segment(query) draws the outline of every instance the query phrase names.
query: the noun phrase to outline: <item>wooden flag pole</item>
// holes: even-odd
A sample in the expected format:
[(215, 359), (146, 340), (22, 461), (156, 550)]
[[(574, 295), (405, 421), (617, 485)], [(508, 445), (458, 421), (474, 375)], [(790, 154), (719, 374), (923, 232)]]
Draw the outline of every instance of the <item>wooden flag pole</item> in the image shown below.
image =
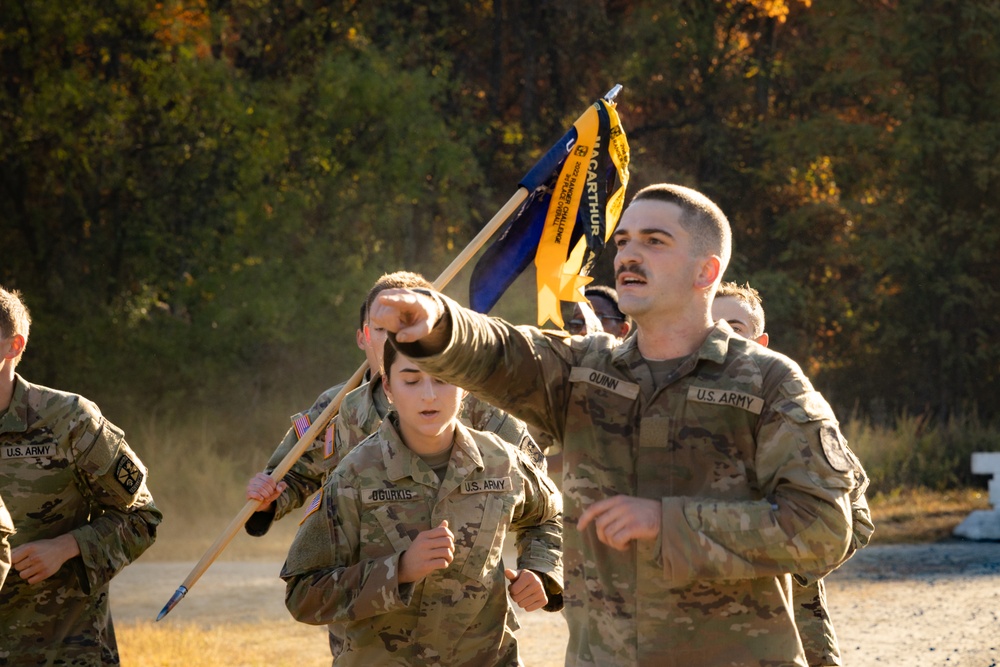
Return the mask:
[[(433, 283), (434, 289), (442, 290), (475, 255), (481, 248), (526, 200), (530, 193), (525, 187), (519, 187), (515, 193)], [(367, 367), (367, 363), (363, 363), (320, 415), (269, 475), (276, 481), (281, 480), (330, 421), (335, 417), (346, 394), (359, 386)], [(243, 508), (203, 556), (157, 616), (157, 621), (164, 617), (184, 596), (232, 540), (256, 509), (260, 501), (250, 500)], [(612, 102), (623, 88), (617, 84), (604, 97), (605, 101)]]
[[(259, 501), (250, 499), (198, 562), (156, 617), (157, 622), (174, 608), (234, 538), (257, 508)], [(357, 370), (315, 421), (268, 476), (279, 482), (331, 420), (335, 417), (346, 394), (359, 386), (368, 366), (366, 361)], [(486, 242), (522, 204), (529, 194), (527, 189), (520, 187), (508, 201), (433, 283), (434, 289), (442, 290), (475, 255)]]

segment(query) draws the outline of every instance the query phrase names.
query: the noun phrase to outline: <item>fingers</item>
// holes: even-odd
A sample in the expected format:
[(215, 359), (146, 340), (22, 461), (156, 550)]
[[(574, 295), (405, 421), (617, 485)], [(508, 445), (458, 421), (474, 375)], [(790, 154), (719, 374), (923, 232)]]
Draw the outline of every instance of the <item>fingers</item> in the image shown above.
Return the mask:
[(247, 499), (264, 500), (274, 487), (274, 480), (268, 475), (264, 473), (258, 473), (248, 481), (247, 490)]
[(283, 481), (276, 482), (271, 476), (264, 473), (259, 473), (249, 480), (246, 492), (246, 496), (247, 500), (255, 500), (259, 502), (264, 506), (268, 505), (277, 499), (288, 487), (287, 483)]
[(629, 538), (629, 523), (632, 519), (627, 513), (627, 507), (623, 505), (613, 505), (595, 518), (595, 528), (597, 532), (598, 539), (605, 544), (617, 550), (625, 550), (628, 546)]
[(447, 521), (443, 520), (436, 528), (421, 532), (416, 539), (412, 548), (418, 551), (422, 560), (433, 566), (432, 569), (441, 569), (449, 566), (454, 561), (455, 544), (454, 535), (448, 527)]
[(453, 537), (435, 537), (426, 541), (421, 551), (427, 561), (433, 564), (435, 569), (439, 569), (447, 567), (453, 562), (455, 549)]
[(507, 579), (513, 582), (507, 587), (512, 600), (527, 611), (534, 611), (543, 607), (547, 604), (548, 598), (540, 578), (537, 574), (529, 570), (523, 570), (516, 572), (510, 569), (505, 569), (504, 574)]
[(628, 549), (631, 541), (637, 539), (655, 539), (659, 533), (660, 508), (657, 501), (626, 496), (616, 496), (593, 503), (582, 515), (578, 523), (578, 529), (582, 531), (593, 522), (598, 541), (620, 551)]
[(25, 580), (30, 584), (33, 584), (48, 578), (53, 572), (49, 570), (44, 558), (35, 549), (33, 544), (25, 544), (13, 550), (11, 555), (12, 559), (12, 565), (17, 571), (20, 577)]
[(436, 527), (419, 533), (410, 547), (401, 555), (399, 580), (405, 583), (420, 580), (432, 571), (446, 568), (453, 562), (455, 549), (454, 535), (449, 529), (446, 520)]
[(543, 589), (539, 589), (534, 591), (529, 595), (522, 596), (517, 599), (512, 598), (516, 603), (526, 611), (531, 612), (542, 608), (547, 604), (548, 600), (546, 595)]
[(431, 331), (439, 316), (437, 304), (433, 298), (406, 290), (392, 289), (381, 292), (372, 305), (369, 314), (372, 323), (396, 334), (396, 340), (400, 342), (411, 342), (422, 339)]
[(31, 545), (27, 544), (14, 548), (11, 552), (11, 564), (15, 567), (19, 568), (22, 564), (26, 565), (26, 561), (31, 557)]
[(623, 496), (616, 496), (601, 500), (593, 503), (582, 513), (577, 526), (581, 533), (593, 521), (615, 506)]

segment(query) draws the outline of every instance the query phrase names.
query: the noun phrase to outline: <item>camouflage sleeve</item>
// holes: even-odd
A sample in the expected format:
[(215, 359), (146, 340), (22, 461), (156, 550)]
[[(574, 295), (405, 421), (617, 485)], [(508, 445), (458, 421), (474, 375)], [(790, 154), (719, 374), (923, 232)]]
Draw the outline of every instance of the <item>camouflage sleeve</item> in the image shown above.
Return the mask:
[(357, 427), (356, 420), (343, 417), (337, 419), (334, 439), (336, 455), (340, 460), (348, 453), (369, 434), (363, 433), (361, 428)]
[[(381, 422), (373, 405), (367, 400), (348, 401), (345, 399), (344, 409), (337, 421), (334, 441), (337, 459), (342, 459), (369, 436), (377, 430)], [(366, 392), (370, 390), (367, 385), (362, 385), (356, 392)], [(353, 399), (358, 395), (352, 395)]]
[(406, 607), (412, 600), (413, 584), (399, 584), (398, 579), (400, 552), (377, 559), (359, 560), (360, 520), (357, 489), (335, 471), (324, 486), (321, 501), (303, 522), (291, 546), (280, 576), (286, 583), (285, 603), (292, 616), (300, 622), (317, 625), (367, 618)]
[(108, 583), (119, 571), (139, 557), (155, 540), (157, 527), (162, 519), (162, 514), (156, 507), (146, 484), (147, 469), (125, 441), (123, 432), (100, 416), (89, 421), (77, 460), (87, 490), (97, 508), (92, 514), (91, 522), (71, 532), (79, 545), (87, 580), (82, 583), (85, 591), (94, 590)]
[(444, 321), (450, 323), (450, 337), (443, 350), (428, 355), (418, 344), (393, 342), (402, 353), (414, 360), (428, 373), (469, 390), (479, 398), (522, 419), (528, 424), (561, 439), (564, 433), (565, 404), (568, 400), (568, 379), (575, 353), (570, 339), (558, 333), (547, 333), (531, 327), (516, 327), (497, 318), (491, 318), (462, 307), (447, 297), (436, 293), (446, 309)]
[(463, 415), (472, 429), (493, 433), (522, 452), (543, 472), (547, 472), (547, 465), (543, 449), (536, 441), (523, 421), (469, 394), (465, 400), (463, 406)]
[[(325, 456), (325, 431), (307, 448), (282, 479), (287, 483), (287, 489), (277, 498), (274, 519), (276, 521), (304, 505), (309, 498), (321, 487), (326, 476), (335, 466), (336, 458)], [(291, 428), (265, 467), (265, 472), (269, 473), (275, 469), (299, 439), (294, 428)], [(332, 423), (328, 428), (336, 428)]]
[(8, 538), (14, 533), (14, 526), (10, 515), (3, 502), (2, 498), (0, 498), (0, 587), (1, 589), (11, 566), (11, 551)]
[[(336, 418), (317, 437), (293, 465), (282, 479), (286, 482), (287, 488), (277, 499), (272, 509), (252, 514), (245, 526), (246, 531), (252, 536), (261, 536), (267, 533), (273, 523), (300, 507), (321, 487), (327, 473), (335, 467), (337, 459), (334, 455), (333, 438), (336, 422)], [(300, 439), (293, 426), (287, 432), (267, 462), (264, 472), (269, 473), (276, 469)], [(311, 424), (317, 420), (346, 383), (341, 383), (321, 393), (306, 413)]]
[(858, 494), (857, 498), (852, 501), (852, 542), (850, 550), (851, 554), (859, 549), (866, 547), (869, 544), (875, 529), (870, 510), (866, 497), (862, 494)]
[(518, 568), (531, 570), (541, 575), (549, 598), (549, 603), (543, 608), (547, 611), (559, 611), (562, 607), (562, 594), (564, 582), (562, 556), (562, 497), (554, 482), (527, 457), (517, 452), (518, 470), (524, 482), (525, 500), (520, 510), (512, 519), (511, 528), (517, 534)]
[(761, 416), (755, 460), (757, 479), (765, 499), (757, 501), (721, 501), (713, 499), (670, 497), (663, 499), (662, 548), (665, 576), (672, 581), (749, 578), (799, 573), (809, 576), (823, 576), (845, 560), (851, 537), (851, 492), (856, 487), (855, 464), (826, 401), (815, 390), (801, 390), (803, 382), (793, 377), (781, 384), (780, 395)]

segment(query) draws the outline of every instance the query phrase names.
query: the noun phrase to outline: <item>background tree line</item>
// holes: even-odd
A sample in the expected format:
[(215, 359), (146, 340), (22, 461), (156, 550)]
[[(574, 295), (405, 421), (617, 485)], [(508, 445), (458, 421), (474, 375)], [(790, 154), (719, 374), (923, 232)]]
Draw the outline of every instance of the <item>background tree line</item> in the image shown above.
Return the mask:
[[(1000, 122), (995, 111), (1000, 101), (1000, 3), (930, 0), (544, 1), (116, 0), (104, 2), (16, 0), (0, 11), (0, 166), (1, 285), (23, 290), (36, 322), (23, 371), (32, 380), (79, 392), (122, 411), (205, 405), (236, 415), (278, 402), (283, 415), (349, 374), (362, 359), (352, 343), (359, 303), (374, 277), (404, 267), (435, 277), (510, 195), (521, 175), (591, 102), (617, 83), (625, 85), (618, 106), (632, 149), (632, 187), (666, 179), (699, 188), (720, 203), (734, 225), (735, 254), (726, 278), (753, 283), (764, 295), (773, 347), (798, 360), (840, 411), (880, 422), (905, 412), (943, 420), (958, 415), (994, 420), (1000, 388), (1000, 224)], [(464, 282), (450, 292), (465, 299)]]

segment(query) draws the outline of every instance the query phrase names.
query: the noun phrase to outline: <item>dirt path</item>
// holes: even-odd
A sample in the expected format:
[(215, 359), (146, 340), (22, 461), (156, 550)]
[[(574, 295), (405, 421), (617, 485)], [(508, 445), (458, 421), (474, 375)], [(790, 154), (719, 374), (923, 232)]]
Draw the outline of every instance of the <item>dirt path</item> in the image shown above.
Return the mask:
[[(846, 664), (850, 667), (998, 667), (1000, 657), (1000, 544), (951, 541), (927, 545), (873, 546), (858, 553), (847, 565), (829, 577), (828, 593)], [(207, 625), (263, 621), (298, 630), (283, 606), (283, 585), (277, 576), (281, 562), (227, 561), (214, 564), (179, 605), (160, 623), (197, 623)], [(125, 569), (113, 582), (112, 607), (117, 621), (152, 620), (194, 566), (194, 562), (139, 562)], [(561, 615), (538, 612), (521, 615), (520, 639), (527, 665), (561, 666), (567, 630)], [(321, 631), (316, 631), (317, 643), (326, 641)]]

